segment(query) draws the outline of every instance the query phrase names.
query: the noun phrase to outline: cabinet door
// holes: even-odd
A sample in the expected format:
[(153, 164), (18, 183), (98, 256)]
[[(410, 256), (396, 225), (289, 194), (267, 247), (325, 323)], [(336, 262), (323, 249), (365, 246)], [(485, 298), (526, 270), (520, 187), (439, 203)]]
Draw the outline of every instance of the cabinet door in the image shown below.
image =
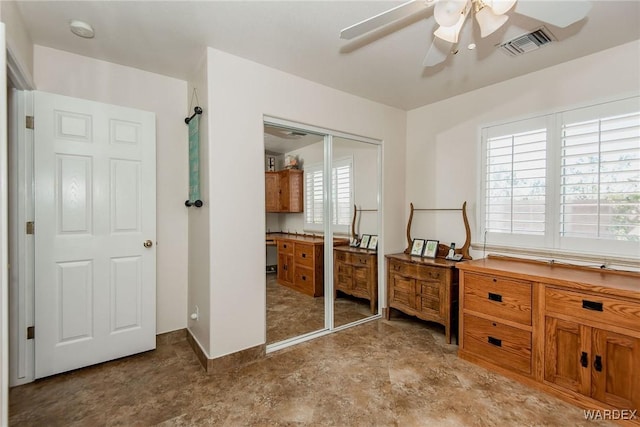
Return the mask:
[(277, 172), (265, 172), (265, 206), (266, 212), (279, 212), (279, 201), (280, 197), (279, 190), (279, 176)]
[(290, 175), (288, 170), (284, 170), (279, 172), (279, 185), (280, 189), (279, 196), (279, 208), (281, 211), (288, 212), (290, 211), (290, 181), (289, 179)]
[(640, 339), (600, 329), (593, 329), (592, 388), (592, 397), (598, 400), (621, 409), (635, 409), (640, 408)]
[(335, 289), (347, 292), (350, 292), (352, 285), (352, 266), (348, 265), (343, 261), (338, 260), (334, 258), (334, 279)]
[(545, 380), (563, 388), (586, 395), (590, 395), (590, 371), (593, 358), (590, 352), (591, 331), (589, 327), (573, 322), (566, 321), (547, 316), (545, 322), (546, 331), (545, 346)]
[(389, 299), (390, 305), (401, 309), (403, 308), (414, 309), (416, 305), (415, 279), (409, 278), (395, 274), (391, 274), (390, 277), (391, 282), (389, 285), (390, 292)]
[(293, 257), (291, 254), (283, 253), (278, 253), (278, 270), (277, 275), (278, 281), (290, 284), (293, 283)]
[(427, 315), (436, 318), (445, 319), (445, 306), (442, 302), (441, 291), (446, 287), (439, 282), (416, 280), (416, 290), (418, 294), (416, 302), (418, 310)]
[(303, 212), (303, 171), (293, 170), (289, 172), (288, 181), (288, 202), (287, 200), (288, 207), (287, 212)]

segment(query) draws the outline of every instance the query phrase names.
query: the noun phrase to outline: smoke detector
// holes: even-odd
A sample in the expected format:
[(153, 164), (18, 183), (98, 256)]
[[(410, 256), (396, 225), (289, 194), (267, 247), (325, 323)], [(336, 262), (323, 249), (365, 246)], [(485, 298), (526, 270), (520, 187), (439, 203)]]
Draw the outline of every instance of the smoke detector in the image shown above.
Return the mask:
[(93, 38), (95, 34), (93, 29), (91, 25), (83, 21), (79, 20), (72, 20), (69, 24), (70, 29), (72, 33), (80, 37), (85, 38)]

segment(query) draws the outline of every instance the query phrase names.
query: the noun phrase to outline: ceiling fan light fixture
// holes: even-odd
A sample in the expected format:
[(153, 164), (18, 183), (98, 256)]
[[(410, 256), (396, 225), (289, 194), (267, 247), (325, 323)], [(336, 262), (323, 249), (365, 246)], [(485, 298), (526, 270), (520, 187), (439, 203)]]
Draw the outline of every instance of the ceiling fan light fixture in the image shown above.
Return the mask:
[(460, 14), (462, 14), (466, 7), (469, 0), (444, 0), (437, 2), (434, 8), (434, 18), (439, 25), (443, 27), (450, 27), (456, 25), (460, 18)]
[(485, 5), (482, 1), (478, 0), (476, 3), (476, 9), (475, 16), (481, 31), (481, 37), (483, 38), (493, 33), (505, 24), (508, 19), (508, 15), (496, 15), (491, 8)]
[(434, 36), (451, 43), (458, 43), (459, 35), (470, 10), (470, 2), (466, 2), (463, 10), (462, 10), (458, 20), (454, 25), (450, 26), (441, 26), (434, 32)]
[(492, 10), (496, 15), (502, 15), (509, 11), (516, 3), (517, 0), (486, 0), (485, 2)]

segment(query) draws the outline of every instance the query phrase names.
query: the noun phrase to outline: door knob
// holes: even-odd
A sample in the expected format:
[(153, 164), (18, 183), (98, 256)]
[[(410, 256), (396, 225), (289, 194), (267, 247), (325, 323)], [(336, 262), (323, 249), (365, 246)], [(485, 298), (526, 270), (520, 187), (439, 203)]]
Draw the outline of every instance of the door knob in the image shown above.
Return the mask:
[(151, 248), (153, 246), (153, 242), (150, 240), (146, 240), (143, 244), (144, 247), (147, 248)]

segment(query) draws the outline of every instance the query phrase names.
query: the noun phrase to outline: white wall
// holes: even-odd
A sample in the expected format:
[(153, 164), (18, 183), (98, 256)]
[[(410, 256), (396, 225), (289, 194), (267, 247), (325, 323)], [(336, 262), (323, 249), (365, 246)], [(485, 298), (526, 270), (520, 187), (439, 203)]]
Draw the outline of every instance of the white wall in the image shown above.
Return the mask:
[(0, 20), (6, 24), (6, 40), (7, 48), (25, 80), (30, 82), (33, 77), (33, 56), (34, 58), (33, 44), (24, 24), (22, 17), (16, 5), (15, 1), (1, 1), (2, 7), (0, 10)]
[(214, 202), (209, 196), (209, 134), (210, 110), (208, 101), (207, 66), (206, 55), (203, 51), (203, 57), (189, 83), (189, 100), (195, 87), (200, 105), (203, 109), (203, 113), (200, 117), (200, 176), (201, 196), (205, 204), (200, 208), (189, 207), (188, 230), (188, 250), (189, 254), (188, 267), (189, 280), (188, 293), (188, 309), (190, 314), (195, 312), (197, 305), (199, 316), (197, 320), (189, 319), (188, 327), (192, 335), (198, 342), (202, 350), (209, 356), (210, 340), (210, 271), (209, 263), (210, 245), (209, 219)]
[(265, 233), (263, 116), (266, 115), (383, 140), (384, 144), (384, 240), (379, 248), (386, 253), (403, 249), (404, 210), (405, 112), (351, 95), (209, 48), (208, 64), (210, 112), (209, 121), (211, 198), (217, 202), (211, 213), (211, 357), (217, 357), (265, 343), (265, 271), (264, 238)]
[(188, 162), (187, 127), (184, 122), (187, 112), (187, 82), (177, 79), (36, 45), (34, 49), (34, 79), (38, 90), (154, 112), (156, 116), (157, 148), (157, 334), (187, 327), (187, 268), (188, 246), (187, 210), (184, 203), (188, 195)]
[[(416, 208), (440, 208), (459, 207), (464, 200), (468, 201), (469, 212), (472, 225), (472, 241), (481, 243), (482, 237), (475, 232), (480, 140), (480, 126), (487, 124), (506, 121), (574, 106), (587, 104), (640, 92), (640, 40), (607, 50), (423, 107), (408, 112), (407, 127), (407, 179), (406, 204), (413, 202)], [(464, 230), (457, 214), (416, 213), (414, 217), (413, 237), (436, 238), (445, 243), (464, 241)], [(474, 257), (482, 256), (482, 252), (476, 252)]]

